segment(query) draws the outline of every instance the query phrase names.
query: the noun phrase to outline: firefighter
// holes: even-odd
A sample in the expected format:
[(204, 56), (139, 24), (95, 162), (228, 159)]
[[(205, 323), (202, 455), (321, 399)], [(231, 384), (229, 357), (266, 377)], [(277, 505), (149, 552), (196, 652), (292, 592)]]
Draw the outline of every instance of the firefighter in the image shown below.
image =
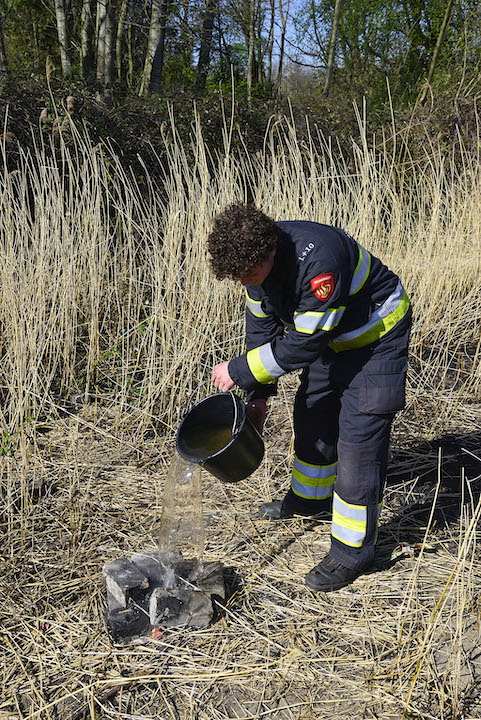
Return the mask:
[(260, 430), (267, 413), (267, 399), (276, 392), (276, 380), (287, 372), (302, 370), (294, 404), (294, 457), (290, 487), (283, 500), (261, 504), (260, 515), (272, 520), (298, 515), (332, 517), (330, 551), (304, 578), (309, 588), (316, 591), (334, 591), (349, 584), (372, 565), (386, 473), (390, 430), (395, 413), (405, 405), (405, 383), (411, 315), (410, 301), (398, 277), (342, 229), (307, 221), (274, 221), (252, 205), (234, 204), (227, 207), (216, 217), (208, 241), (211, 268), (218, 279), (230, 277), (246, 286), (246, 353), (214, 366), (211, 381), (223, 392), (237, 386), (247, 391), (247, 414)]

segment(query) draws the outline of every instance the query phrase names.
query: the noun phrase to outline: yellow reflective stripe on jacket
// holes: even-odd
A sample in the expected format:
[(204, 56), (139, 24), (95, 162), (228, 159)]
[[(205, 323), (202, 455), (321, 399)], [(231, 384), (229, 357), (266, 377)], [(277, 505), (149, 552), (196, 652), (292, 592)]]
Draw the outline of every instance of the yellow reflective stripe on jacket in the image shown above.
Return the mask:
[(356, 243), (359, 251), (359, 259), (352, 278), (349, 291), (349, 295), (351, 296), (357, 293), (364, 285), (369, 275), (371, 266), (371, 254), (363, 248), (359, 243)]
[(263, 318), (268, 317), (266, 313), (264, 313), (261, 307), (261, 301), (255, 300), (250, 297), (248, 293), (246, 287), (245, 291), (246, 299), (246, 306), (255, 317)]
[(317, 330), (329, 331), (338, 325), (345, 310), (345, 306), (320, 312), (309, 311), (304, 313), (295, 313), (294, 318), (294, 324), (297, 331), (307, 334), (312, 334)]
[(270, 384), (274, 383), (276, 379), (286, 372), (279, 366), (274, 357), (270, 343), (268, 343), (252, 350), (247, 353), (247, 362), (250, 370), (257, 382), (264, 384)]
[(291, 477), (291, 487), (294, 493), (306, 499), (316, 499), (330, 497), (335, 481), (337, 469), (337, 462), (329, 465), (314, 465), (301, 461), (296, 455), (293, 465)]
[(328, 344), (336, 352), (360, 348), (375, 342), (392, 329), (406, 314), (410, 306), (409, 298), (400, 281), (395, 290), (386, 300), (382, 305), (373, 312), (369, 321), (364, 325), (351, 331), (341, 334)]
[(331, 535), (344, 544), (353, 547), (361, 547), (366, 535), (367, 523), (367, 506), (356, 505), (350, 504), (342, 500), (336, 492), (334, 491), (333, 502)]

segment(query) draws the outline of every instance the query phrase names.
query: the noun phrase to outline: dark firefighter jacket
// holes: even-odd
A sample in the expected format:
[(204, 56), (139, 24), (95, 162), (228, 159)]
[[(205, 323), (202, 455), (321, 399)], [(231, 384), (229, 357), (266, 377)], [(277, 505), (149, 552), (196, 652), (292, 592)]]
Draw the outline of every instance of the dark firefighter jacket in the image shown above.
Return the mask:
[(378, 340), (405, 316), (409, 308), (409, 299), (398, 277), (341, 229), (306, 221), (286, 221), (277, 223), (281, 233), (272, 270), (261, 286), (246, 286), (246, 334), (247, 352), (229, 361), (228, 370), (233, 381), (240, 387), (250, 391), (252, 396), (267, 396), (273, 392), (277, 378), (288, 372), (308, 366), (323, 354), (327, 346), (338, 353), (366, 346)]

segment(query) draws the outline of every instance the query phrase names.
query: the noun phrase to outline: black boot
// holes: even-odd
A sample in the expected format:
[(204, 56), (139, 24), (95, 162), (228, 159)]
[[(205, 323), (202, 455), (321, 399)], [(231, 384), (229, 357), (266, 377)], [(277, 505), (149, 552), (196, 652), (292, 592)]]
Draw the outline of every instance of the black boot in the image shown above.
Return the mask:
[(337, 590), (350, 584), (358, 577), (366, 571), (369, 566), (355, 569), (349, 568), (336, 561), (333, 557), (327, 554), (320, 563), (311, 570), (305, 577), (306, 584), (311, 590), (327, 592)]
[(331, 519), (332, 503), (332, 497), (327, 498), (308, 500), (296, 495), (290, 488), (283, 500), (264, 503), (259, 507), (259, 515), (264, 518), (271, 520), (277, 520), (287, 518), (291, 518), (297, 515), (307, 517), (316, 517), (327, 520)]

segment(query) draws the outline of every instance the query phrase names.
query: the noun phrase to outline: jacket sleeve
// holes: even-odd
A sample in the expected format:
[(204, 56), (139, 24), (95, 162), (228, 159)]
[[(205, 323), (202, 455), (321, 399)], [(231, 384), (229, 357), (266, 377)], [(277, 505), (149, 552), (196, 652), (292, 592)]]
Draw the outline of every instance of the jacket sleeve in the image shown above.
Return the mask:
[[(262, 302), (262, 292), (259, 287), (247, 286), (245, 291), (246, 297), (245, 320), (247, 353), (251, 352), (260, 346), (271, 342), (284, 335), (284, 326), (276, 315), (266, 312)], [(261, 383), (254, 380), (248, 388), (247, 401), (267, 397), (277, 394), (277, 384), (275, 380), (270, 383)], [(239, 387), (244, 387), (233, 379)], [(229, 363), (229, 373), (232, 368)]]
[(345, 310), (349, 291), (348, 274), (334, 262), (330, 265), (322, 264), (318, 261), (313, 261), (302, 268), (303, 272), (298, 303), (294, 316), (294, 325), (285, 336), (277, 335), (266, 340), (254, 347), (249, 347), (246, 353), (230, 361), (229, 372), (234, 382), (240, 387), (249, 390), (260, 385), (268, 386), (276, 382), (277, 378), (288, 372), (306, 367), (319, 357), (332, 337), (332, 333), (339, 323)]

